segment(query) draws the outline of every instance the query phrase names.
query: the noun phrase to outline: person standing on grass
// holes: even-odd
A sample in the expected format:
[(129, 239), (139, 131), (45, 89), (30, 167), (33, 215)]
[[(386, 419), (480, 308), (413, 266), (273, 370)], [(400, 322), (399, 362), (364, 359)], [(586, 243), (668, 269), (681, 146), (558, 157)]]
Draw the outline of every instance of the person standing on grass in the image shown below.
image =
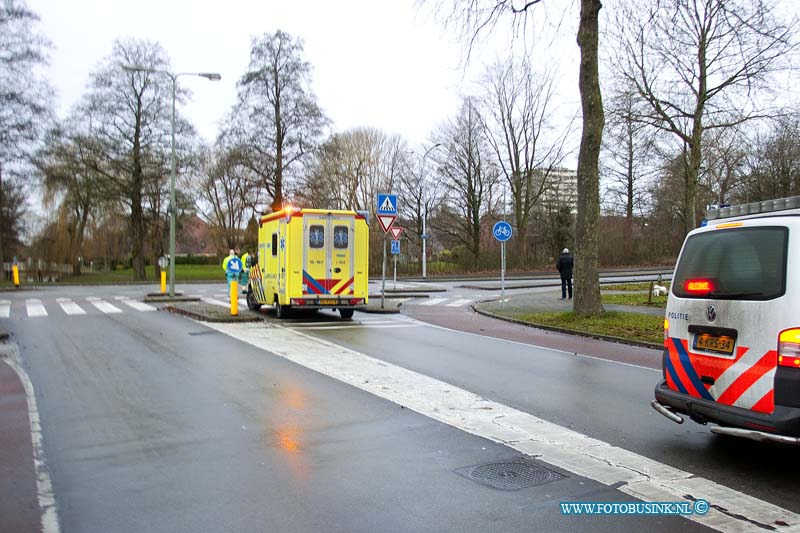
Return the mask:
[(568, 249), (564, 248), (556, 263), (556, 267), (560, 274), (561, 280), (562, 299), (566, 299), (568, 291), (569, 299), (573, 298), (573, 290), (572, 281), (574, 260)]

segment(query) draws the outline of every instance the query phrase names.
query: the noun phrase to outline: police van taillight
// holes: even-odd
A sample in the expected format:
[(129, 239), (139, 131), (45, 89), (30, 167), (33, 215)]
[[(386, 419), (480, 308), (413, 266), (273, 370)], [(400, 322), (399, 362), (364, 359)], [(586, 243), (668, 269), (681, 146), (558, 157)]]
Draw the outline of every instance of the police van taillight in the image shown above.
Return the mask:
[(781, 332), (779, 336), (778, 353), (778, 365), (786, 367), (800, 368), (800, 328), (793, 328)]
[(669, 321), (665, 317), (663, 327), (664, 325), (664, 347), (668, 349), (669, 329)]

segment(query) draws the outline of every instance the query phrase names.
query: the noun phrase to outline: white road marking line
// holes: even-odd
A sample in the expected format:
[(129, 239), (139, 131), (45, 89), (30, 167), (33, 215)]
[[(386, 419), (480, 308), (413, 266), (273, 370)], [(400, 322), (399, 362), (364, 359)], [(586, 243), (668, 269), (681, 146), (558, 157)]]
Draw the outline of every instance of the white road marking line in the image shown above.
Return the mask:
[[(203, 323), (211, 328), (323, 374), (414, 410), (424, 415), (462, 430), (497, 442), (575, 474), (610, 486), (616, 484), (621, 492), (646, 501), (692, 501), (688, 498), (708, 500), (711, 508), (706, 515), (691, 515), (686, 518), (721, 531), (750, 531), (756, 523), (768, 528), (780, 521), (787, 524), (785, 531), (800, 529), (800, 515), (711, 481), (547, 421), (530, 414), (484, 398), (449, 384), (314, 337), (294, 329), (264, 324)], [(719, 508), (735, 510), (736, 516), (720, 512)]]
[[(419, 327), (418, 325), (412, 324), (396, 324), (378, 325), (355, 324), (351, 325), (335, 325), (325, 326), (321, 325), (317, 326), (307, 326), (295, 327), (296, 330), (323, 330), (346, 329), (353, 329), (357, 328), (361, 329), (370, 328), (370, 329), (377, 328), (402, 328)], [(295, 326), (286, 323), (286, 327), (293, 327)]]
[(102, 312), (106, 314), (113, 314), (122, 313), (122, 310), (118, 308), (112, 304), (106, 302), (99, 298), (90, 297), (86, 300), (90, 303), (95, 307)]
[(156, 308), (145, 303), (130, 298), (130, 297), (119, 296), (114, 298), (127, 306), (128, 306), (138, 311), (147, 312), (156, 311)]
[(39, 507), (41, 512), (41, 529), (43, 533), (60, 533), (60, 526), (57, 508), (52, 486), (52, 482), (46, 465), (40, 419), (35, 393), (32, 382), (22, 366), (18, 361), (19, 356), (16, 346), (11, 357), (4, 358), (19, 377), (23, 384), (27, 398), (28, 412), (33, 448), (33, 454)]
[(448, 307), (459, 307), (463, 306), (472, 302), (472, 300), (470, 299), (459, 299), (455, 301), (446, 305)]
[(430, 306), (437, 305), (443, 302), (447, 301), (447, 298), (433, 298), (419, 304), (419, 305), (424, 306)]
[(9, 318), (10, 316), (11, 300), (0, 300), (0, 318)]
[(48, 316), (48, 314), (40, 299), (27, 299), (26, 304), (27, 312), (29, 317), (44, 317)]
[[(327, 322), (322, 320), (313, 322), (286, 322), (282, 325), (294, 327), (317, 326), (332, 325), (341, 325), (343, 321), (333, 318), (332, 321)], [(381, 320), (359, 319), (355, 319), (345, 324), (350, 325), (360, 324), (365, 325), (390, 324), (396, 324), (408, 321), (398, 320)], [(423, 325), (421, 323), (414, 325)]]
[(86, 311), (81, 308), (78, 304), (69, 299), (64, 299), (60, 298), (56, 300), (60, 306), (67, 315), (85, 315)]

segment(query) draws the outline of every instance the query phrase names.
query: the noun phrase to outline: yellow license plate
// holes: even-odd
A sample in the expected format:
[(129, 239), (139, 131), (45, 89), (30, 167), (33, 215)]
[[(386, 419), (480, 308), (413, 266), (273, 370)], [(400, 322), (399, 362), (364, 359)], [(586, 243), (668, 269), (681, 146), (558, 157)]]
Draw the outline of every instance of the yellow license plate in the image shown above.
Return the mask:
[(320, 305), (336, 305), (338, 304), (338, 300), (334, 299), (320, 299), (319, 302)]
[(723, 336), (715, 336), (707, 334), (699, 334), (695, 336), (694, 345), (694, 349), (698, 349), (706, 351), (728, 355), (732, 354), (734, 349), (735, 339), (731, 337)]

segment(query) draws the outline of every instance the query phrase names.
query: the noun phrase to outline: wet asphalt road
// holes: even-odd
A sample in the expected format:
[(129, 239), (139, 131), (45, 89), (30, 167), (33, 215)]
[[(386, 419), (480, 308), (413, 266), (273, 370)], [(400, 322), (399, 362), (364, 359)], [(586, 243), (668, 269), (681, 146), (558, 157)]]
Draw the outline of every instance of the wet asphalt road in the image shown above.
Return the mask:
[[(22, 363), (36, 387), (49, 471), (53, 481), (63, 531), (589, 531), (701, 529), (683, 518), (564, 518), (559, 511), (558, 501), (630, 501), (618, 491), (572, 475), (551, 483), (517, 491), (492, 490), (458, 474), (456, 469), (520, 457), (514, 450), (462, 432), (220, 334), (190, 320), (158, 311), (106, 314), (87, 308), (87, 315), (66, 316), (50, 305), (57, 297), (81, 298), (143, 293), (142, 288), (93, 288), (64, 288), (14, 296), (11, 317), (3, 322), (20, 345)], [(647, 406), (658, 372), (414, 323), (411, 327), (394, 328), (355, 322), (345, 329), (333, 329), (324, 315), (297, 320), (291, 327), (439, 379), (586, 434), (711, 479), (798, 512), (796, 450), (712, 436), (702, 426), (670, 424)], [(51, 312), (45, 317), (29, 317), (20, 312), (25, 298), (38, 297)], [(449, 317), (470, 314), (468, 307), (441, 309)]]

